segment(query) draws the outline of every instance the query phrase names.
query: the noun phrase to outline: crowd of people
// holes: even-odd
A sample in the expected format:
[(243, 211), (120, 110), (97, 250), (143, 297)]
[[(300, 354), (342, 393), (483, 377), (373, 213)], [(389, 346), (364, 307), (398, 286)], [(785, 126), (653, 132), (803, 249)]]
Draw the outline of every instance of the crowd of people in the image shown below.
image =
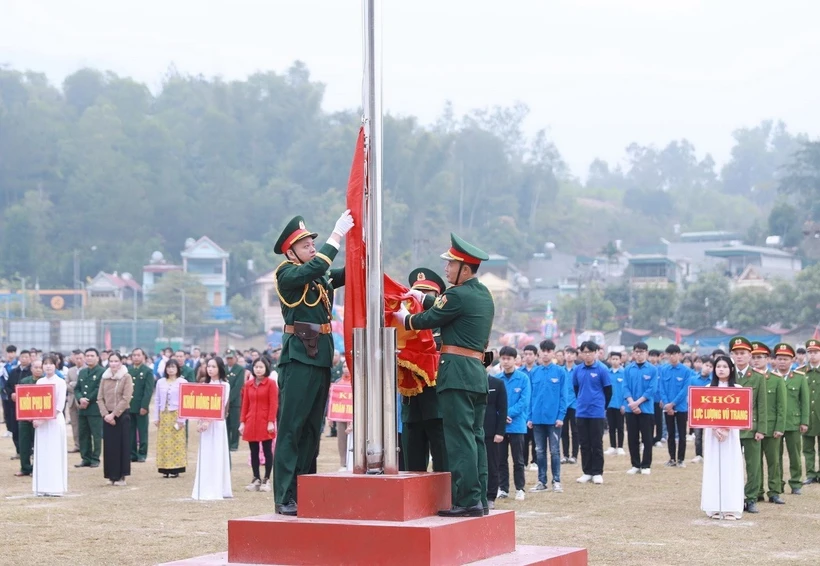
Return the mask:
[[(557, 349), (553, 341), (544, 339), (538, 347), (526, 345), (521, 355), (511, 346), (500, 348), (497, 365), (488, 368), (490, 396), (506, 401), (488, 404), (485, 425), (489, 474), (487, 497), (492, 508), (495, 499), (510, 497), (509, 463), (512, 459), (515, 500), (525, 500), (525, 470), (530, 453), (530, 441), (534, 446), (533, 464), (537, 472), (537, 482), (529, 492), (549, 491), (547, 449), (554, 492), (561, 492), (561, 465), (575, 463), (580, 445), (582, 473), (576, 482), (603, 484), (604, 456), (628, 454), (623, 447), (626, 438), (631, 465), (627, 475), (651, 475), (653, 447), (667, 446), (669, 456), (665, 467), (686, 467), (687, 440), (694, 441), (695, 455), (691, 463), (703, 463), (702, 509), (712, 518), (736, 520), (745, 512), (758, 513), (757, 503), (767, 499), (774, 504), (785, 504), (784, 450), (789, 456), (788, 482), (792, 494), (801, 495), (803, 486), (820, 482), (820, 466), (817, 460), (820, 431), (820, 369), (820, 340), (809, 340), (803, 349), (782, 343), (773, 348), (738, 335), (730, 340), (730, 354), (718, 349), (706, 356), (682, 352), (679, 346), (671, 343), (664, 351), (651, 350), (641, 341), (628, 350), (607, 353), (591, 340), (576, 348)], [(752, 428), (688, 428), (688, 392), (691, 387), (749, 387), (753, 389)], [(609, 448), (604, 450), (604, 436), (608, 430)], [(767, 482), (762, 481), (764, 458)]]
[[(167, 348), (158, 355), (149, 357), (140, 347), (127, 354), (93, 348), (73, 351), (67, 360), (59, 353), (46, 354), (36, 349), (19, 350), (13, 345), (8, 345), (0, 369), (0, 393), (6, 430), (2, 436), (11, 437), (20, 466), (17, 477), (31, 477), (33, 493), (43, 496), (60, 496), (68, 491), (68, 454), (79, 454), (75, 468), (103, 468), (103, 476), (111, 486), (125, 486), (133, 464), (145, 463), (149, 450), (149, 425), (153, 424), (156, 434), (156, 467), (163, 478), (177, 478), (187, 470), (189, 422), (179, 415), (181, 383), (221, 384), (224, 388), (224, 420), (198, 420), (194, 423), (200, 435), (196, 475), (191, 496), (195, 499), (219, 499), (232, 497), (230, 478), (230, 453), (238, 450), (240, 437), (249, 443), (253, 478), (247, 490), (269, 492), (279, 393), (276, 368), (279, 350), (258, 351), (252, 348), (240, 354), (231, 349), (225, 352), (224, 359), (213, 352), (208, 355), (195, 348), (189, 352)], [(54, 419), (18, 420), (16, 415), (17, 385), (50, 384), (55, 386)], [(265, 474), (260, 475), (260, 456), (264, 458)], [(67, 433), (67, 425), (71, 426), (71, 443)]]

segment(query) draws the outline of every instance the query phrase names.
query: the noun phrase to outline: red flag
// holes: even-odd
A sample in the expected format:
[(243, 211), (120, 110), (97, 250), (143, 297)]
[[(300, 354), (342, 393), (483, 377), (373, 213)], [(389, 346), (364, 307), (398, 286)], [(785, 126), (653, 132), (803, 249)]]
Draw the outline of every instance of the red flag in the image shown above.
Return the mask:
[(364, 128), (360, 127), (348, 183), (346, 206), (350, 211), (355, 224), (345, 237), (346, 254), (345, 258), (344, 339), (345, 356), (351, 375), (354, 370), (353, 364), (352, 333), (354, 328), (362, 328), (366, 327), (365, 278), (365, 249), (363, 237), (364, 204), (365, 170)]
[(816, 340), (820, 340), (820, 327), (817, 327), (816, 325), (815, 329), (812, 339)]
[(675, 344), (678, 345), (680, 344), (682, 340), (680, 328), (676, 328), (675, 331)]
[[(414, 396), (422, 392), (425, 386), (435, 386), (439, 361), (439, 356), (431, 330), (407, 330), (395, 322), (393, 315), (399, 309), (402, 302), (402, 297), (407, 294), (408, 288), (396, 282), (385, 274), (384, 279), (385, 307), (385, 327), (393, 326), (397, 328), (396, 343), (399, 353), (397, 363), (397, 387), (400, 394), (409, 397)], [(414, 314), (423, 311), (422, 305), (412, 297), (405, 300), (410, 312)]]
[(220, 343), (219, 330), (215, 329), (214, 333), (213, 342), (213, 351), (217, 353), (218, 356), (220, 351), (220, 346), (219, 341)]
[(104, 346), (106, 350), (111, 350), (112, 348), (112, 344), (110, 328), (106, 327), (104, 335)]
[(571, 348), (577, 348), (577, 340), (575, 328), (573, 327), (571, 331), (570, 344)]

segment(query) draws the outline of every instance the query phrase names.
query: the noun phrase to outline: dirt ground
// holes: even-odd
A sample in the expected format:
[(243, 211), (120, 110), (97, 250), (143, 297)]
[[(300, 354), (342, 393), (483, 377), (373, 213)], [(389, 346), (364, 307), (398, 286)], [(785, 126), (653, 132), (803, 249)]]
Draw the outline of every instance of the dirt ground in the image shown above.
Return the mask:
[[(664, 468), (667, 447), (655, 448), (655, 463), (651, 476), (627, 476), (628, 456), (606, 457), (604, 486), (576, 484), (581, 465), (563, 465), (562, 474), (565, 493), (527, 493), (526, 501), (499, 500), (498, 509), (516, 509), (517, 541), (522, 544), (587, 547), (591, 564), (624, 566), (633, 564), (656, 565), (707, 564), (711, 565), (820, 564), (820, 484), (806, 487), (802, 496), (785, 495), (786, 506), (760, 503), (761, 512), (733, 523), (710, 520), (699, 510), (701, 465), (689, 463), (686, 469)], [(189, 442), (188, 471), (178, 479), (165, 479), (156, 472), (152, 435), (147, 463), (134, 464), (126, 488), (108, 487), (101, 469), (74, 469), (79, 454), (69, 454), (69, 495), (62, 498), (33, 498), (30, 478), (14, 478), (19, 462), (10, 460), (14, 447), (10, 438), (0, 438), (0, 565), (74, 564), (79, 565), (149, 565), (227, 549), (227, 519), (274, 512), (272, 494), (244, 491), (251, 478), (247, 445), (243, 444), (233, 460), (234, 499), (221, 502), (195, 502), (190, 499), (197, 457), (197, 435), (194, 431)], [(319, 471), (330, 472), (338, 468), (335, 439), (323, 438), (319, 463)], [(535, 472), (527, 472), (527, 489), (535, 484)], [(693, 457), (693, 444), (688, 445), (688, 458)]]

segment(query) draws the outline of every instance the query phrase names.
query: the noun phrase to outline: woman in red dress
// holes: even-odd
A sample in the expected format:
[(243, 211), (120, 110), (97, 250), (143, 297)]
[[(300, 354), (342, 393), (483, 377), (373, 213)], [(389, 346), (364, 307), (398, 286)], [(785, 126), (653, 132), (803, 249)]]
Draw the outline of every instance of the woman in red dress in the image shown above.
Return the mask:
[[(253, 481), (245, 488), (249, 491), (271, 491), (270, 478), (273, 464), (272, 443), (276, 436), (275, 427), (278, 405), (279, 389), (276, 381), (268, 377), (270, 373), (270, 366), (265, 357), (261, 357), (254, 362), (252, 369), (253, 378), (248, 380), (243, 387), (239, 431), (243, 439), (249, 443), (252, 467), (254, 476)], [(264, 454), (265, 462), (265, 472), (264, 479), (260, 478), (260, 443)]]

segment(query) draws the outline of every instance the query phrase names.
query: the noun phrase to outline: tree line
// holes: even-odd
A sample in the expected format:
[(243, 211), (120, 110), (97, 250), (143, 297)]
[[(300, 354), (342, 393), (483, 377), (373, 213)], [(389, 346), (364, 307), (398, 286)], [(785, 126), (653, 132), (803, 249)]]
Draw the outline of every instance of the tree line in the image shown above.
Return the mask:
[[(361, 111), (326, 112), (322, 108), (324, 85), (312, 78), (306, 66), (298, 61), (284, 72), (261, 72), (237, 81), (191, 76), (169, 69), (155, 94), (146, 85), (108, 71), (81, 68), (56, 86), (42, 73), (0, 67), (0, 276), (13, 286), (16, 275), (38, 280), (41, 287), (72, 287), (76, 265), (82, 281), (101, 270), (138, 273), (155, 249), (176, 260), (186, 238), (206, 235), (231, 252), (230, 287), (235, 291), (278, 263), (271, 249), (282, 225), (291, 215), (304, 214), (309, 227), (325, 235), (341, 210)], [(401, 275), (417, 264), (440, 265), (437, 256), (453, 230), (489, 250), (522, 263), (549, 240), (568, 252), (592, 254), (616, 237), (627, 246), (655, 243), (676, 225), (682, 230), (734, 230), (747, 234), (751, 244), (771, 233), (782, 234), (790, 245), (799, 244), (801, 222), (820, 215), (816, 200), (820, 167), (820, 150), (803, 135), (790, 133), (783, 122), (769, 121), (736, 131), (730, 161), (719, 170), (709, 154), (700, 157), (689, 140), (675, 140), (661, 148), (634, 143), (627, 147), (622, 166), (594, 160), (584, 183), (570, 173), (546, 127), (530, 137), (523, 132), (529, 109), (522, 104), (477, 110), (458, 117), (448, 103), (435, 123), (423, 125), (413, 116), (387, 115), (384, 124), (384, 245), (386, 270)]]

